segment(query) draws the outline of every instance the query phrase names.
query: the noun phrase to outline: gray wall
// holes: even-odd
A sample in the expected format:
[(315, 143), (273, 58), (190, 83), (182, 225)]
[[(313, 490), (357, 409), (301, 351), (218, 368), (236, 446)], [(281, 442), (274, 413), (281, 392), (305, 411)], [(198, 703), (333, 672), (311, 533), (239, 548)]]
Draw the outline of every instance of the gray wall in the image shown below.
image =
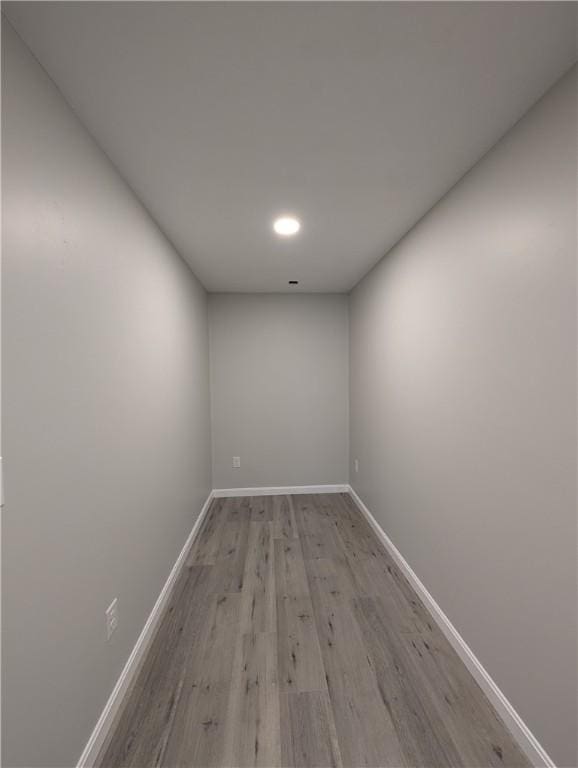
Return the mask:
[(351, 462), (359, 458), (359, 474), (351, 470), (352, 484), (509, 699), (559, 766), (577, 766), (576, 741), (577, 642), (576, 475), (576, 71), (558, 84), (358, 285), (351, 295)]
[[(3, 392), (6, 505), (3, 511), (3, 681), (4, 766), (73, 766), (78, 758), (211, 487), (206, 293), (63, 102), (58, 92), (4, 20), (3, 27)], [(105, 607), (118, 596), (121, 622), (110, 643), (105, 642)]]
[[(211, 376), (213, 464), (213, 480), (215, 488), (345, 483), (348, 476), (348, 321), (347, 295), (220, 294), (210, 296)], [(232, 456), (241, 456), (241, 469), (232, 469)]]

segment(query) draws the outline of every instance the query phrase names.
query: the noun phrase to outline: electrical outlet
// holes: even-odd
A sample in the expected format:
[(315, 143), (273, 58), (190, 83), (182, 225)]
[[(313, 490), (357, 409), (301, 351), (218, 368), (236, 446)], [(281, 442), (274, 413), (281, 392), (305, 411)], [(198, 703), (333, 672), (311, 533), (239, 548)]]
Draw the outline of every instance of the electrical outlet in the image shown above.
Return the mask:
[(115, 598), (106, 610), (105, 614), (106, 622), (106, 639), (109, 640), (117, 628), (118, 624), (118, 598)]
[(233, 468), (240, 468), (241, 464), (241, 460), (239, 456), (234, 456), (233, 459)]
[(360, 460), (356, 459), (354, 461), (354, 469), (355, 473), (358, 473), (359, 469), (359, 461)]

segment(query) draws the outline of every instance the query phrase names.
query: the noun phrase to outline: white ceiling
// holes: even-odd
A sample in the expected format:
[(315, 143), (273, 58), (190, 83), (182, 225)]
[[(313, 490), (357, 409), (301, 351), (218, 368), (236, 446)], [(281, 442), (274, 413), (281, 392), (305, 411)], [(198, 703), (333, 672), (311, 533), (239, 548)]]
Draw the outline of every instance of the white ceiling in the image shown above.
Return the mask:
[[(303, 291), (348, 291), (475, 162), (576, 60), (576, 3), (360, 3), (26, 2), (3, 4), (5, 12), (76, 111), (199, 278), (210, 291), (286, 291), (289, 279), (299, 279)], [(302, 218), (302, 232), (293, 239), (279, 239), (270, 229), (274, 216), (290, 211)]]

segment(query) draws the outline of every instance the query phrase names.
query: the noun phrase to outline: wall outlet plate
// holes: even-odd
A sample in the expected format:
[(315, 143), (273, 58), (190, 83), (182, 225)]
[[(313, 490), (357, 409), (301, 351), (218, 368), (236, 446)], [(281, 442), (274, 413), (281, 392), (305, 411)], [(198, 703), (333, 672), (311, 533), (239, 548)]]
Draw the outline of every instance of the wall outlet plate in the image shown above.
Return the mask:
[(109, 640), (116, 629), (118, 625), (118, 598), (115, 598), (106, 610), (105, 612), (106, 626), (106, 639)]
[(233, 468), (240, 468), (241, 464), (241, 460), (239, 456), (234, 456), (233, 459)]
[(359, 461), (360, 460), (356, 459), (354, 461), (354, 469), (355, 473), (358, 473), (359, 469)]

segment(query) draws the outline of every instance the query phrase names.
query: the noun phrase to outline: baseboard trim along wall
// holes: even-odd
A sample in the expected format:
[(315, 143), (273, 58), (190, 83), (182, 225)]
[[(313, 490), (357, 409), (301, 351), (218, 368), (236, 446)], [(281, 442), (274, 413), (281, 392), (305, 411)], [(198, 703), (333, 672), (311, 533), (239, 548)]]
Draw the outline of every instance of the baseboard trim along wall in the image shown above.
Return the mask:
[(172, 590), (185, 563), (187, 555), (198, 534), (213, 497), (212, 490), (206, 500), (179, 555), (178, 556), (134, 647), (103, 710), (95, 727), (77, 764), (77, 768), (90, 768), (94, 766), (119, 711), (125, 696), (135, 678), (141, 663), (148, 650)]
[(544, 766), (548, 768), (556, 768), (555, 764), (527, 726), (455, 627), (374, 517), (353, 488), (349, 486), (347, 490), (376, 533), (378, 537), (402, 571), (423, 602), (450, 643), (494, 707), (520, 746), (524, 751), (534, 766)]
[(264, 495), (308, 494), (339, 493), (348, 492), (350, 487), (346, 484), (337, 484), (333, 485), (292, 486), (274, 487), (254, 487), (219, 489), (213, 491), (214, 498), (229, 497), (259, 496)]

